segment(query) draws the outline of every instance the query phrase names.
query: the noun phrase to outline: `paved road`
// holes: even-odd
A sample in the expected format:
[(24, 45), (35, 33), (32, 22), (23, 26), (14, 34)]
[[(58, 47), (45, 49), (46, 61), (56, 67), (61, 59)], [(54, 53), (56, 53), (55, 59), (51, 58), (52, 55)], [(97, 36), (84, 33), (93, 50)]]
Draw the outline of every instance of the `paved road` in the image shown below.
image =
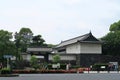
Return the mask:
[(120, 74), (118, 73), (92, 73), (94, 74), (90, 73), (92, 74), (22, 74), (18, 77), (0, 77), (0, 80), (120, 80)]

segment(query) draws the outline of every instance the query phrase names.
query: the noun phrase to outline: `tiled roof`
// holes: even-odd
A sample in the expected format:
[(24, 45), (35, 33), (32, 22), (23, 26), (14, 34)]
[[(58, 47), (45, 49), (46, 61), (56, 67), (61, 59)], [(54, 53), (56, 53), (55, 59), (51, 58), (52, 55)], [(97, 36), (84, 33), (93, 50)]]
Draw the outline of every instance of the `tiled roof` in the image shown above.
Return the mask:
[[(56, 48), (65, 46), (71, 44), (75, 43), (79, 41), (80, 42), (89, 42), (87, 43), (91, 42), (96, 43), (102, 43), (100, 41), (93, 36), (91, 32), (90, 33), (80, 36), (74, 38), (64, 41), (63, 41), (59, 44), (58, 45)], [(91, 36), (93, 40), (94, 38), (93, 42), (91, 39), (90, 41), (86, 39), (90, 38)]]
[(51, 52), (52, 50), (52, 48), (27, 48), (27, 51), (29, 52), (33, 51), (32, 52), (36, 51), (34, 52), (41, 52), (39, 51), (46, 52)]

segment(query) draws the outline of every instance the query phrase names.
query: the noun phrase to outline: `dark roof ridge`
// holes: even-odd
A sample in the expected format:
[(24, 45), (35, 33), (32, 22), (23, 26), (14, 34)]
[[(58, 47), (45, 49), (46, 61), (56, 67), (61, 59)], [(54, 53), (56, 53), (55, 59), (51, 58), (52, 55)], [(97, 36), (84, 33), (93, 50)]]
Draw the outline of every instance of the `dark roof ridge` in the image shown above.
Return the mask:
[[(76, 42), (86, 42), (87, 39), (91, 37), (96, 40), (93, 41), (97, 42), (95, 41), (99, 42), (99, 40), (95, 37), (92, 35), (91, 31), (88, 33), (83, 35), (73, 38), (63, 41), (56, 46), (59, 47), (67, 45), (72, 44)], [(89, 42), (91, 42), (90, 40)], [(88, 42), (88, 41), (87, 40), (87, 42)]]
[(89, 33), (76, 37), (63, 41), (61, 41), (61, 43), (69, 41), (80, 37), (86, 36), (92, 33)]

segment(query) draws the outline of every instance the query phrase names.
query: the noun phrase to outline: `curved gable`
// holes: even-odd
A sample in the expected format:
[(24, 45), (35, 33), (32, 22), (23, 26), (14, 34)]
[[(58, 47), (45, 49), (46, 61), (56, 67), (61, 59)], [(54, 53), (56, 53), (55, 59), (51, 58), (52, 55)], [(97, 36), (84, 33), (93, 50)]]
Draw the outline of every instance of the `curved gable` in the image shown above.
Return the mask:
[(90, 31), (89, 35), (82, 41), (100, 41), (94, 37)]

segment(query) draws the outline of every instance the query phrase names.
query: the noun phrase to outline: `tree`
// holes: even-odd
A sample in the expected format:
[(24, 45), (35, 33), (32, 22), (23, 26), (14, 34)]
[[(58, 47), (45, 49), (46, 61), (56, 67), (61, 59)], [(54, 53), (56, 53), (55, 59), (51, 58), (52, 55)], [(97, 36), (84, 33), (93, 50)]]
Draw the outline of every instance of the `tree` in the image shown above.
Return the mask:
[(7, 31), (1, 30), (0, 31), (0, 59), (3, 60), (3, 56), (6, 55), (16, 55), (16, 51), (15, 48), (16, 48), (13, 41), (11, 41), (12, 37), (12, 33)]
[(30, 63), (31, 67), (35, 69), (39, 68), (38, 61), (38, 60), (34, 54), (32, 57), (31, 55)]
[(104, 40), (103, 41), (103, 54), (116, 55), (120, 55), (120, 21), (113, 23), (110, 27), (110, 31), (107, 35), (100, 39)]
[(47, 46), (53, 48), (57, 46), (53, 44), (47, 44)]
[(119, 21), (114, 23), (110, 25), (110, 29), (108, 29), (112, 32), (120, 31), (120, 19)]
[(37, 35), (33, 37), (32, 40), (31, 46), (35, 47), (42, 46), (46, 46), (48, 45), (44, 43), (45, 41), (42, 37), (41, 35)]
[(21, 28), (18, 34), (16, 31), (15, 36), (15, 44), (17, 48), (17, 51), (26, 52), (27, 47), (29, 46), (33, 35), (32, 31), (28, 28)]
[(60, 55), (57, 54), (53, 56), (53, 61), (54, 63), (58, 63), (60, 60)]

